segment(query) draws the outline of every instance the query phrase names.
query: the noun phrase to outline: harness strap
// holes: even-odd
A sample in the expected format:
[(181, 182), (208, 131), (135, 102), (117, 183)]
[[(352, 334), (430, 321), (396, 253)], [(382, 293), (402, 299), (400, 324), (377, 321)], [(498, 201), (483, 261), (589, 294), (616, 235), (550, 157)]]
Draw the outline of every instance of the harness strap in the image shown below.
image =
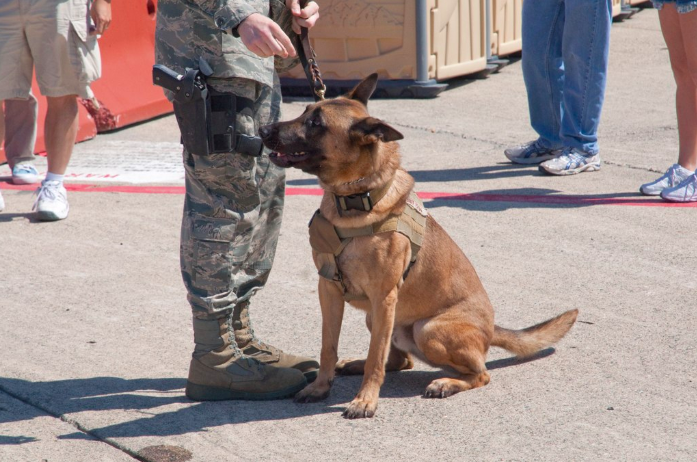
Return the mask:
[(336, 259), (354, 237), (367, 236), (389, 232), (398, 232), (406, 236), (410, 241), (412, 254), (409, 266), (402, 277), (405, 279), (416, 259), (422, 245), (425, 232), (427, 213), (416, 193), (412, 192), (401, 215), (388, 217), (381, 221), (367, 226), (356, 228), (346, 228), (334, 227), (317, 209), (309, 224), (310, 244), (318, 255), (319, 276), (335, 282), (341, 291), (346, 301), (368, 299), (364, 294), (352, 294), (348, 292)]

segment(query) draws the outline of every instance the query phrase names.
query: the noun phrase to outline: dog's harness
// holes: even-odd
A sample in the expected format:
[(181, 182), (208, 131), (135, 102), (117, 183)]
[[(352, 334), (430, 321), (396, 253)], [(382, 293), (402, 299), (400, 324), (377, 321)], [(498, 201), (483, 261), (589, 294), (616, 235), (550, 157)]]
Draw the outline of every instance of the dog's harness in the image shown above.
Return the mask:
[[(337, 263), (338, 257), (354, 237), (374, 235), (389, 232), (398, 232), (409, 238), (411, 245), (411, 258), (410, 263), (402, 277), (404, 281), (415, 262), (423, 241), (428, 213), (417, 195), (412, 191), (407, 201), (407, 205), (399, 216), (391, 215), (380, 221), (363, 227), (355, 228), (334, 227), (321, 213), (318, 208), (309, 223), (310, 244), (317, 254), (319, 270), (318, 274), (322, 277), (335, 283), (341, 291), (346, 301), (359, 300), (368, 300), (364, 294), (352, 294), (348, 291)], [(340, 214), (344, 211), (353, 210), (370, 211), (385, 194), (392, 182), (387, 185), (365, 193), (348, 196), (334, 196)]]

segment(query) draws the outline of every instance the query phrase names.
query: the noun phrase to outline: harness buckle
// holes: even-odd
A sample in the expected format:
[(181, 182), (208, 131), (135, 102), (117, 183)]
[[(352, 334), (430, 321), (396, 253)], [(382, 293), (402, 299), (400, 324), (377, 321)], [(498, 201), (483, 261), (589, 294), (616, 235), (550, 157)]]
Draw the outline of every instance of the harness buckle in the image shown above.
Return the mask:
[(368, 212), (372, 210), (374, 205), (369, 191), (365, 193), (345, 196), (335, 196), (336, 205), (338, 210), (340, 211), (358, 210)]

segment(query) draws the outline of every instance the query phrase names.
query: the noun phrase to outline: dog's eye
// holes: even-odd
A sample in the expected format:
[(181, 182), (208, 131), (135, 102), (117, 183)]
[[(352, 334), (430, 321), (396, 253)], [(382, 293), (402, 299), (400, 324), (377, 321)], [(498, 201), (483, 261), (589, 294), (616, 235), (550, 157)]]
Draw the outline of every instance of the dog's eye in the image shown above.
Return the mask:
[(322, 125), (322, 122), (320, 117), (313, 117), (308, 120), (309, 125), (313, 127), (318, 127)]

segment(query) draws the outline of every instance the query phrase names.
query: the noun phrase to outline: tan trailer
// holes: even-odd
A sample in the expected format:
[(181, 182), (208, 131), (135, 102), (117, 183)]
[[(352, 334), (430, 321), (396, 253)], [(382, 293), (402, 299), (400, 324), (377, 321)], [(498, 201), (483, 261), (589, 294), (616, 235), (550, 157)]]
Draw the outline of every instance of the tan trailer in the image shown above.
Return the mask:
[[(456, 77), (476, 73), (487, 69), (486, 0), (355, 0), (350, 2), (341, 0), (323, 0), (321, 10), (321, 19), (311, 32), (311, 39), (323, 77), (330, 87), (338, 82), (355, 82), (374, 72), (379, 72), (383, 86), (391, 81), (393, 89), (399, 87), (416, 97), (420, 87), (423, 96), (434, 96), (447, 86), (436, 82)], [(293, 86), (301, 87), (304, 74), (302, 68), (297, 68), (282, 76), (286, 86), (291, 78)]]
[(491, 55), (496, 56), (505, 56), (522, 51), (522, 8), (523, 0), (492, 0), (492, 7), (491, 22), (492, 26), (491, 43)]

